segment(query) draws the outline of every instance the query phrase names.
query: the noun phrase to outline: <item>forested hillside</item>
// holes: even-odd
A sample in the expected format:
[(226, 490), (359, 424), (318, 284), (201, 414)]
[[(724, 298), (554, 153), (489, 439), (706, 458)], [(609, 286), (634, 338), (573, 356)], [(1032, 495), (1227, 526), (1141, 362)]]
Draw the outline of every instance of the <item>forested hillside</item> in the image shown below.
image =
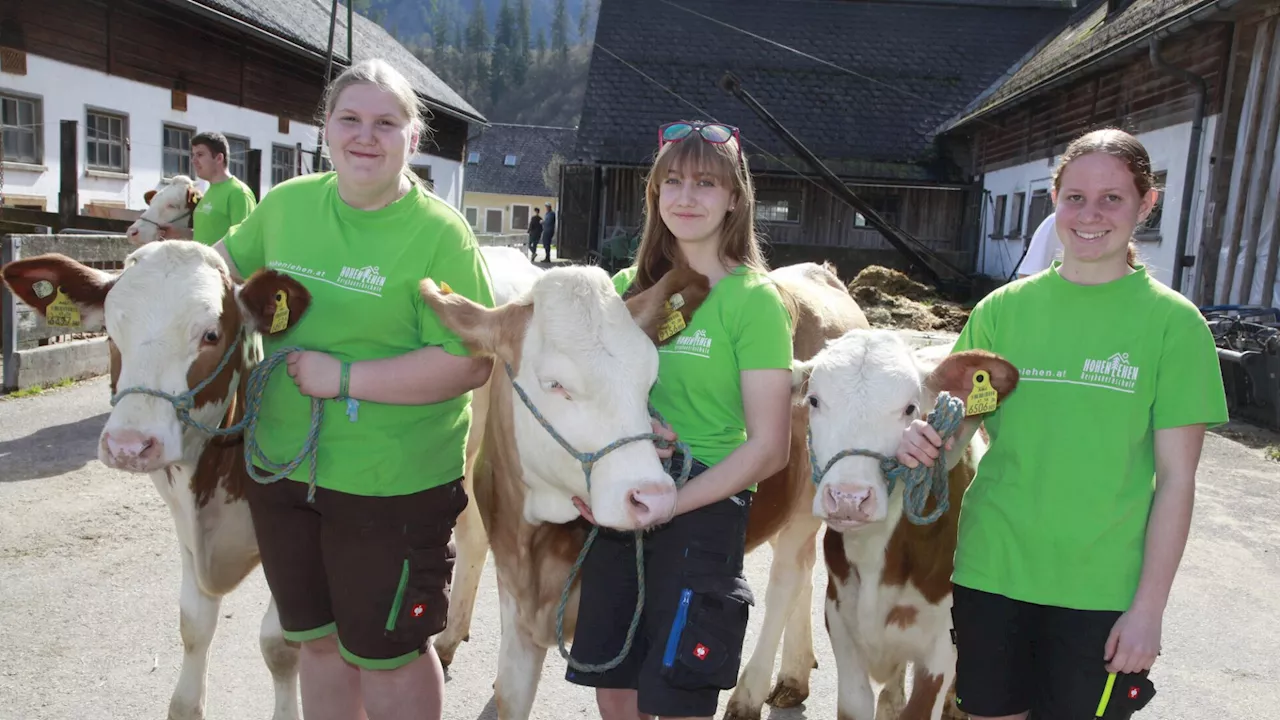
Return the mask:
[(579, 118), (600, 0), (355, 0), (354, 9), (381, 24), (492, 122), (575, 127)]

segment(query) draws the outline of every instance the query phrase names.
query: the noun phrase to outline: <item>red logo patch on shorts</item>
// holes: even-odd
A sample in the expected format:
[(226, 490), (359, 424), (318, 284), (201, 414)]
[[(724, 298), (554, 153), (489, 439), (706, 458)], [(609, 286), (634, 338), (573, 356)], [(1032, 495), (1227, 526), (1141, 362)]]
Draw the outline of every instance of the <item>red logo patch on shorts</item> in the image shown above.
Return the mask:
[(698, 660), (706, 660), (710, 652), (708, 647), (700, 643), (699, 643), (693, 648), (693, 653)]
[(425, 613), (425, 604), (418, 604), (414, 605), (411, 612), (413, 617), (418, 618), (422, 617)]
[(1130, 699), (1137, 699), (1139, 695), (1139, 688), (1135, 686), (1131, 686), (1128, 694)]

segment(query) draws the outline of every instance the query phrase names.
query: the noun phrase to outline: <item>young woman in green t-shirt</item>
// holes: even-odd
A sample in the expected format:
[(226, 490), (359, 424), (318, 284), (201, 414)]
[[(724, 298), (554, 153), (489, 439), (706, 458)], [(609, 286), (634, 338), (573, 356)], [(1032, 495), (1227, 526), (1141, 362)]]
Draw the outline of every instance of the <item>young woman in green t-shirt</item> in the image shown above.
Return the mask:
[[(1206, 428), (1228, 420), (1215, 344), (1204, 318), (1190, 301), (1150, 277), (1130, 244), (1134, 231), (1150, 214), (1157, 198), (1148, 154), (1136, 138), (1119, 130), (1099, 130), (1080, 137), (1066, 148), (1053, 176), (1056, 233), (1063, 245), (1064, 260), (990, 294), (977, 305), (953, 350), (984, 349), (1002, 355), (1019, 369), (1019, 386), (985, 422), (992, 442), (963, 500), (954, 570), (953, 618), (958, 656), (956, 693), (961, 709), (974, 718), (1062, 720), (1127, 718), (1151, 697), (1148, 673), (1160, 651), (1162, 617), (1188, 535), (1197, 468)], [(897, 457), (908, 466), (934, 463), (942, 440), (928, 424), (917, 419), (906, 428)]]
[(287, 638), (301, 644), (301, 691), (305, 717), (338, 720), (438, 719), (442, 716), (443, 670), (429, 639), (444, 628), (455, 552), (450, 538), (457, 517), (468, 501), (461, 482), (470, 416), (470, 391), (486, 382), (491, 362), (471, 356), (422, 301), (417, 284), (427, 276), (482, 304), (493, 306), (488, 277), (473, 234), (457, 210), (416, 183), (406, 164), (424, 130), (415, 93), (404, 77), (381, 60), (361, 62), (337, 76), (325, 95), (324, 134), (335, 172), (299, 177), (273, 187), (247, 219), (215, 245), (239, 277), (269, 267), (295, 277), (313, 296), (305, 314), (284, 337), (263, 337), (267, 354), (287, 345), (307, 348), (288, 357), (287, 372), (274, 373), (265, 389), (255, 441), (274, 463), (292, 458), (307, 437), (311, 398), (329, 399), (318, 438), (316, 495), (309, 502), (307, 464), (285, 480), (246, 488), (265, 573)]
[[(650, 287), (679, 261), (707, 276), (713, 289), (685, 327), (659, 349), (659, 374), (649, 399), (689, 449), (694, 462), (690, 481), (679, 490), (671, 516), (645, 536), (645, 605), (633, 646), (620, 665), (601, 674), (568, 669), (568, 681), (594, 687), (603, 720), (628, 720), (655, 715), (665, 718), (712, 717), (721, 691), (735, 685), (752, 597), (742, 570), (748, 516), (754, 485), (784, 467), (788, 461), (790, 430), (791, 317), (767, 271), (754, 228), (755, 194), (736, 127), (678, 121), (660, 128), (660, 148), (647, 182), (645, 227), (634, 266), (615, 276), (615, 285), (624, 296)], [(633, 616), (637, 582), (633, 534), (602, 530), (583, 565), (577, 626), (571, 656), (578, 663), (604, 664), (620, 652)], [(678, 455), (670, 464), (675, 474), (684, 464)], [(584, 516), (591, 519), (587, 505), (575, 500)]]

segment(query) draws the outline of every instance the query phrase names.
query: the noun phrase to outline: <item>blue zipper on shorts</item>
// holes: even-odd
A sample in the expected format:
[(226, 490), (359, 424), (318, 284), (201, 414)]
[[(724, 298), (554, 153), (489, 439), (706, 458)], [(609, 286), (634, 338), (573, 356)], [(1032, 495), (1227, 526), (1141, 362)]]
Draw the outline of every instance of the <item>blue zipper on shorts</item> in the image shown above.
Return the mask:
[(663, 659), (663, 665), (668, 668), (673, 665), (677, 650), (680, 637), (687, 621), (688, 609), (692, 594), (692, 590), (687, 588), (682, 590), (678, 610), (669, 635)]

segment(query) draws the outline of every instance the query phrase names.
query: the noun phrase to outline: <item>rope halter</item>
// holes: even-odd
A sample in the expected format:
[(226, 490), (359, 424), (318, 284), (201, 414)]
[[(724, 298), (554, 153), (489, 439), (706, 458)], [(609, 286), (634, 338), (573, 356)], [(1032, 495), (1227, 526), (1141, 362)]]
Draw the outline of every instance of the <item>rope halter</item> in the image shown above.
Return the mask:
[[(623, 646), (618, 655), (604, 663), (582, 663), (572, 658), (564, 643), (564, 615), (572, 586), (600, 529), (594, 524), (564, 584), (556, 615), (556, 629), (559, 652), (571, 669), (595, 673), (611, 670), (620, 665), (630, 652), (643, 612), (646, 588), (644, 562), (643, 531), (635, 531), (635, 558), (638, 583), (636, 608), (626, 634)], [(514, 370), (508, 362), (504, 364), (513, 387), (527, 409), (556, 442), (581, 464), (589, 493), (591, 486), (591, 474), (595, 464), (607, 454), (632, 442), (649, 440), (659, 447), (672, 447), (672, 443), (656, 433), (643, 433), (619, 439), (594, 452), (586, 453), (577, 450), (547, 421), (517, 381)], [(676, 441), (674, 445), (683, 455), (682, 473), (675, 481), (677, 487), (682, 487), (688, 480), (692, 467), (692, 453), (686, 443)], [(665, 424), (661, 415), (650, 405), (649, 410), (651, 417)], [(663, 462), (665, 472), (670, 473), (670, 458)]]
[[(931, 467), (920, 464), (913, 468), (904, 465), (895, 458), (869, 449), (853, 448), (841, 450), (820, 467), (813, 447), (811, 418), (807, 441), (813, 483), (817, 487), (838, 461), (851, 456), (866, 456), (878, 461), (880, 471), (887, 480), (887, 495), (891, 496), (899, 479), (904, 485), (903, 513), (915, 525), (931, 524), (948, 511), (950, 506), (946, 451), (942, 450), (937, 462)], [(939, 393), (935, 407), (926, 420), (937, 432), (945, 443), (959, 428), (965, 416), (965, 401), (945, 391)], [(923, 511), (930, 496), (934, 497), (935, 509), (926, 516)]]
[(197, 430), (216, 436), (226, 436), (241, 432), (245, 425), (245, 419), (227, 428), (205, 425), (192, 417), (191, 413), (195, 406), (195, 397), (217, 378), (227, 365), (239, 346), (243, 336), (243, 332), (238, 332), (213, 371), (195, 386), (183, 392), (174, 394), (140, 386), (129, 387), (118, 391), (110, 400), (111, 407), (115, 407), (124, 396), (131, 394), (147, 395), (167, 400), (174, 408), (178, 418), (182, 423)]

